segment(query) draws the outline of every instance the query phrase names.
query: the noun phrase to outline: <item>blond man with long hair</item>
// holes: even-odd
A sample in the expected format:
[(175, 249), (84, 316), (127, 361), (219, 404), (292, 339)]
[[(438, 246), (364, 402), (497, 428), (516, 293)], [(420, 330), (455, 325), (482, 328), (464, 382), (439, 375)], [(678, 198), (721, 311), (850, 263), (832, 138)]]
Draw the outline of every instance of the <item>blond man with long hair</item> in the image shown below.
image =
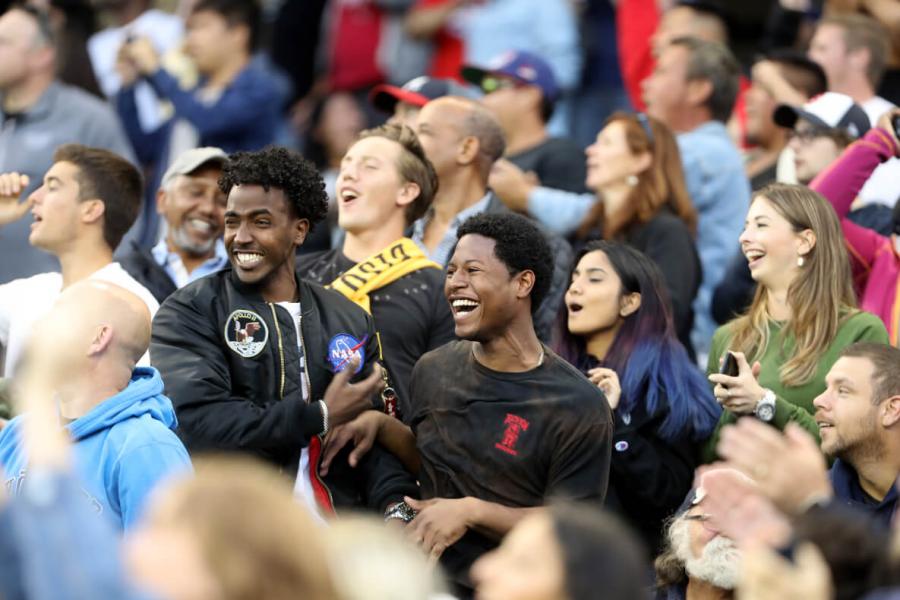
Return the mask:
[[(813, 399), (825, 390), (824, 378), (843, 348), (859, 341), (889, 343), (884, 324), (874, 315), (858, 310), (852, 285), (850, 265), (838, 218), (829, 203), (816, 192), (799, 185), (772, 184), (757, 191), (749, 209), (740, 243), (758, 288), (748, 312), (718, 329), (713, 338), (707, 370), (717, 398), (725, 410), (704, 454), (707, 461), (714, 458), (719, 429), (743, 416), (756, 416), (780, 429), (793, 420), (818, 437), (818, 428), (813, 416)], [(719, 374), (729, 352), (733, 355), (737, 375)]]

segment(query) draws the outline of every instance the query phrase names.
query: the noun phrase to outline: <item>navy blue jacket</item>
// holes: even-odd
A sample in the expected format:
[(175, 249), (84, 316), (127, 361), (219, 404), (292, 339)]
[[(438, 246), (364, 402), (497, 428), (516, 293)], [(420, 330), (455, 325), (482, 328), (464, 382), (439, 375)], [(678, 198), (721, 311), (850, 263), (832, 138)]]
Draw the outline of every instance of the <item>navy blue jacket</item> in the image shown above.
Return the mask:
[(885, 531), (890, 529), (892, 518), (897, 507), (898, 495), (896, 487), (892, 486), (886, 497), (880, 502), (870, 497), (860, 486), (857, 473), (851, 465), (837, 458), (834, 463), (829, 474), (835, 494), (835, 502), (845, 505), (870, 516)]

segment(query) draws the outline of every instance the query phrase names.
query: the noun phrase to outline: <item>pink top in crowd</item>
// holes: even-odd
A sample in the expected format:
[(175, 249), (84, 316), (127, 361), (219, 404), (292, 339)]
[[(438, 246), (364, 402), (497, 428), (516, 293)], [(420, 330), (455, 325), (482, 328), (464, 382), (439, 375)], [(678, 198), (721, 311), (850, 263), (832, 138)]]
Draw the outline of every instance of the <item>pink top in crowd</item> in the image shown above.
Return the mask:
[(860, 293), (860, 308), (878, 315), (886, 325), (892, 346), (900, 345), (900, 267), (900, 260), (892, 238), (883, 236), (874, 231), (851, 222), (847, 217), (852, 203), (860, 190), (876, 167), (897, 154), (897, 144), (888, 132), (880, 128), (873, 128), (861, 139), (850, 145), (839, 159), (817, 176), (809, 186), (830, 201), (839, 217), (850, 253), (856, 290)]

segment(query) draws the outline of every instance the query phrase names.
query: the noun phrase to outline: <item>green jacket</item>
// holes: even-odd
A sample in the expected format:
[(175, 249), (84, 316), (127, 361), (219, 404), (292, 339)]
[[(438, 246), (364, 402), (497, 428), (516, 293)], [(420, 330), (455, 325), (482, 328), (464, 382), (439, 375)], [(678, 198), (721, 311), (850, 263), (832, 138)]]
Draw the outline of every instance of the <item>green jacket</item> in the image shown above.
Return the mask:
[[(826, 389), (825, 376), (839, 357), (842, 350), (853, 343), (865, 341), (888, 344), (889, 338), (883, 323), (878, 317), (866, 312), (857, 312), (848, 317), (840, 327), (832, 343), (821, 357), (814, 375), (807, 383), (797, 386), (786, 386), (780, 380), (780, 367), (793, 352), (795, 343), (793, 336), (783, 340), (781, 333), (782, 322), (770, 321), (769, 326), (770, 342), (766, 352), (759, 360), (761, 367), (759, 382), (762, 387), (772, 390), (776, 396), (776, 410), (772, 425), (782, 431), (789, 421), (795, 421), (818, 439), (818, 428), (813, 416), (815, 411), (812, 401)], [(728, 349), (732, 337), (730, 323), (719, 328), (714, 335), (708, 360), (707, 371), (708, 375), (719, 371), (720, 360)], [(717, 426), (702, 452), (702, 463), (713, 462), (717, 457), (716, 448), (722, 427), (737, 422), (737, 416), (728, 410), (724, 410)]]

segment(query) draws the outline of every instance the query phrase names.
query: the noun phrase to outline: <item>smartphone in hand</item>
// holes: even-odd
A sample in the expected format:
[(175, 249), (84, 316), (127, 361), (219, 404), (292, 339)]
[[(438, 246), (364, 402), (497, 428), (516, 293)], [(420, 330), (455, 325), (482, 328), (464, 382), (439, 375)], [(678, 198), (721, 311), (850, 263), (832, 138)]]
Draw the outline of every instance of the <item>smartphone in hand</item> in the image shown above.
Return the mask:
[(739, 372), (739, 367), (736, 359), (734, 355), (731, 351), (727, 351), (722, 365), (720, 369), (720, 374), (726, 375), (732, 377), (738, 376)]

